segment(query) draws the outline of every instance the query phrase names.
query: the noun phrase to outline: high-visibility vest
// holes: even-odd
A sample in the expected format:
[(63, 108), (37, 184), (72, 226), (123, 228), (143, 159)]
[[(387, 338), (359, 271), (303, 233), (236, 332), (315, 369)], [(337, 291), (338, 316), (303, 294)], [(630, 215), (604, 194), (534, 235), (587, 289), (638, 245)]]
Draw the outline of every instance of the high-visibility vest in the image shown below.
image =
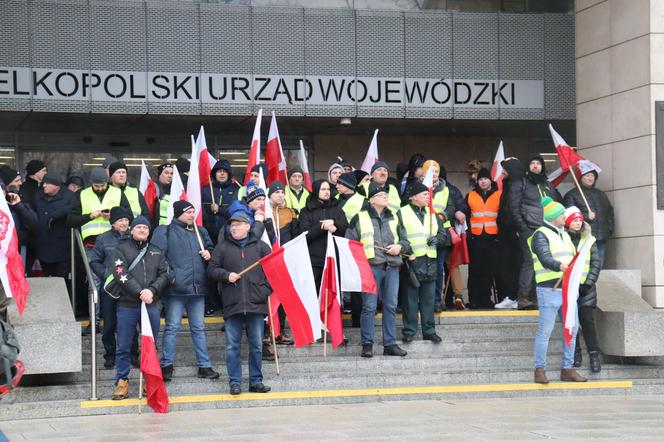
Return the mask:
[[(586, 258), (584, 264), (583, 271), (581, 279), (581, 283), (585, 283), (590, 269), (591, 253), (589, 253)], [(590, 235), (581, 239), (576, 250), (577, 253), (583, 245), (584, 241), (589, 241), (590, 243), (588, 247), (592, 248), (593, 244), (596, 242), (596, 238), (592, 235)]]
[[(121, 201), (122, 193), (118, 188), (109, 185), (101, 202), (91, 187), (82, 190), (80, 194), (82, 214), (90, 213), (96, 210), (104, 210), (119, 206)], [(90, 236), (97, 236), (111, 230), (111, 224), (107, 219), (100, 215), (81, 226), (81, 236), (83, 240)]]
[[(388, 206), (392, 213), (397, 213), (401, 207), (401, 199), (399, 193), (397, 189), (394, 185), (388, 184)], [(362, 184), (365, 190), (365, 194), (368, 196), (368, 189), (370, 184), (370, 180)]]
[(137, 188), (126, 185), (124, 189), (124, 194), (128, 201), (133, 215), (135, 217), (139, 216), (142, 212), (140, 204), (139, 196), (139, 192)]
[(425, 209), (424, 222), (421, 222), (409, 204), (401, 208), (400, 211), (404, 229), (406, 230), (407, 239), (415, 257), (427, 256), (434, 259), (438, 256), (436, 246), (431, 247), (426, 244), (429, 237), (437, 235), (438, 229), (437, 219), (432, 215), (428, 207)]
[[(568, 265), (572, 260), (575, 254), (575, 247), (568, 233), (564, 232), (560, 235), (549, 228), (545, 226), (541, 226), (535, 232), (541, 232), (547, 237), (549, 245), (550, 252), (555, 260)], [(563, 271), (555, 271), (544, 267), (537, 256), (532, 247), (532, 241), (534, 234), (526, 240), (530, 248), (532, 257), (536, 283), (540, 283), (546, 281), (560, 279), (563, 275)]]
[[(434, 194), (432, 204), (434, 209), (436, 213), (444, 213), (445, 208), (446, 208), (449, 197), (449, 189), (446, 185), (444, 189)], [(449, 219), (444, 222), (444, 227), (447, 228), (451, 227), (451, 223)]]
[(303, 187), (299, 200), (296, 195), (289, 186), (285, 186), (285, 198), (286, 206), (293, 209), (300, 211), (305, 207), (307, 199), (310, 193), (307, 189)]
[(468, 204), (470, 208), (471, 215), (470, 219), (471, 233), (477, 236), (481, 235), (483, 231), (494, 236), (498, 233), (497, 219), (500, 202), (501, 191), (497, 189), (485, 202), (478, 192), (473, 190), (468, 194)]
[(168, 209), (170, 202), (170, 192), (162, 196), (159, 201), (159, 225), (164, 225), (168, 224), (167, 216), (168, 214)]
[[(375, 257), (374, 240), (374, 230), (372, 221), (369, 213), (365, 210), (358, 212), (358, 224), (360, 232), (360, 240), (362, 243), (367, 259), (371, 259)], [(395, 244), (398, 240), (398, 234), (397, 230), (398, 220), (396, 216), (392, 216), (388, 223), (391, 232), (392, 232)]]
[(345, 201), (342, 207), (342, 209), (346, 216), (349, 223), (351, 219), (362, 210), (365, 201), (366, 201), (365, 197), (356, 192), (352, 196)]

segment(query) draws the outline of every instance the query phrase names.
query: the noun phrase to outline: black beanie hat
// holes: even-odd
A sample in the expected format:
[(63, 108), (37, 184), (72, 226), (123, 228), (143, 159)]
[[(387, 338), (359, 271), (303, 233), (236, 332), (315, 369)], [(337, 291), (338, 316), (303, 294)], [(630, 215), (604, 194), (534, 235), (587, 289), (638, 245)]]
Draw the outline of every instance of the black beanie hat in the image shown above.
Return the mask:
[(53, 171), (49, 171), (44, 177), (42, 181), (44, 183), (52, 184), (58, 186), (62, 186), (64, 181), (61, 175), (57, 172)]
[(173, 211), (174, 215), (176, 218), (178, 217), (188, 210), (195, 207), (189, 202), (184, 200), (178, 200), (180, 201), (176, 201), (173, 205)]
[(157, 177), (159, 177), (163, 171), (167, 168), (172, 168), (174, 164), (166, 162), (168, 163), (166, 163), (160, 164), (157, 168)]
[(275, 191), (280, 190), (285, 191), (285, 187), (284, 184), (279, 181), (273, 181), (275, 182), (271, 183), (268, 189), (268, 197), (272, 195)]
[(5, 185), (9, 185), (14, 179), (19, 176), (19, 175), (18, 171), (6, 165), (3, 165), (0, 169), (0, 176)]
[(346, 187), (352, 190), (354, 190), (357, 185), (357, 179), (354, 173), (355, 172), (348, 172), (341, 174), (337, 180), (337, 183), (341, 184)]
[(117, 161), (109, 165), (109, 176), (113, 175), (117, 170), (123, 169), (127, 172), (127, 167), (125, 163), (121, 161)]
[(386, 187), (382, 186), (375, 182), (371, 182), (369, 186), (368, 193), (368, 198), (371, 198), (381, 192), (388, 193), (388, 189)]
[(259, 163), (252, 167), (251, 172), (260, 173), (259, 171), (262, 169), (264, 179), (267, 179), (268, 172), (268, 168), (266, 164), (264, 163)]
[(303, 175), (304, 175), (304, 173), (301, 167), (296, 165), (291, 168), (288, 169), (288, 178), (289, 178), (295, 173), (299, 173)]
[(422, 183), (418, 181), (415, 181), (410, 184), (407, 192), (408, 198), (411, 198), (416, 195), (423, 192), (428, 192), (428, 187)]
[(352, 172), (354, 173), (356, 178), (356, 182), (359, 184), (363, 179), (369, 175), (366, 171), (359, 169), (357, 169)]
[(477, 179), (483, 178), (492, 179), (489, 170), (486, 168), (482, 168), (478, 171), (477, 175)]
[(69, 177), (67, 181), (66, 180), (65, 185), (73, 184), (77, 185), (81, 187), (85, 187), (85, 183), (82, 177), (74, 175)]
[(126, 218), (130, 221), (132, 221), (133, 217), (132, 213), (128, 210), (121, 206), (117, 206), (112, 208), (111, 207), (109, 220), (111, 224), (112, 224), (119, 220), (119, 219)]
[(190, 161), (184, 158), (178, 158), (176, 162), (176, 166), (180, 174), (183, 174), (190, 171)]
[(26, 171), (27, 175), (32, 175), (38, 172), (43, 169), (46, 165), (43, 161), (36, 159), (32, 159), (34, 160), (29, 161), (26, 166)]
[(149, 228), (151, 228), (151, 224), (148, 219), (144, 216), (140, 215), (134, 219), (131, 223), (130, 226), (132, 229), (138, 225), (144, 225), (148, 227)]

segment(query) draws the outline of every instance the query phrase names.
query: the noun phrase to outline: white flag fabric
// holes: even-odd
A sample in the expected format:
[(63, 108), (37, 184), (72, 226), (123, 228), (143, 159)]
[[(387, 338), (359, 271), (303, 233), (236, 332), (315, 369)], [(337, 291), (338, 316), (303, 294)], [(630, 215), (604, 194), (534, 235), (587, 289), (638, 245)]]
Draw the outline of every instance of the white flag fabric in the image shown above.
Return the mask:
[[(267, 198), (267, 190), (265, 180), (263, 174), (262, 168), (259, 168), (259, 181), (258, 185), (264, 191), (266, 196), (264, 208), (265, 219), (271, 219), (275, 230), (275, 234), (278, 239), (278, 225), (279, 224), (275, 223), (274, 216), (271, 204), (269, 198)], [(263, 229), (263, 233), (260, 239), (268, 245), (268, 246), (273, 247), (273, 245), (269, 239), (269, 237), (267, 233), (267, 229)]]
[(200, 179), (199, 162), (200, 158), (199, 157), (197, 145), (193, 135), (191, 137), (191, 149), (190, 168), (187, 183), (186, 193), (187, 195), (187, 200), (194, 206), (195, 214), (195, 221), (197, 225), (202, 226), (202, 204)]
[(184, 199), (187, 197), (177, 166), (173, 165), (173, 177), (170, 192), (170, 196), (169, 203), (167, 211), (167, 216), (166, 223), (169, 225), (174, 215), (173, 210), (173, 206), (175, 202)]
[(376, 129), (361, 167), (361, 171), (362, 170), (370, 174), (372, 166), (377, 162), (379, 158), (378, 154), (377, 137), (379, 130), (380, 129)]

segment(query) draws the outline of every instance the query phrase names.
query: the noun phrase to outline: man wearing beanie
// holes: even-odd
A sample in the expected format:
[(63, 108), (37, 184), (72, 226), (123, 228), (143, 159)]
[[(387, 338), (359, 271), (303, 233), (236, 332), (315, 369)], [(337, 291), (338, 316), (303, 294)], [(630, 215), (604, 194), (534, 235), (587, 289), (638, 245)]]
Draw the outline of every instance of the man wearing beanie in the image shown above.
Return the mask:
[(120, 161), (112, 163), (109, 167), (109, 177), (111, 185), (121, 190), (121, 191), (129, 203), (133, 216), (136, 217), (142, 215), (149, 219), (150, 215), (149, 210), (145, 201), (143, 194), (135, 187), (128, 185), (127, 178), (127, 167), (125, 163)]
[(227, 211), (231, 204), (238, 199), (238, 193), (241, 186), (233, 179), (231, 163), (227, 160), (220, 160), (215, 163), (210, 173), (213, 195), (211, 193), (210, 186), (202, 187), (202, 193), (203, 217), (203, 224), (208, 231), (214, 244), (216, 244), (219, 231), (224, 227), (229, 216)]
[[(370, 174), (371, 178), (370, 182), (374, 182), (380, 186), (387, 188), (388, 192), (388, 206), (393, 213), (397, 212), (401, 206), (401, 198), (398, 189), (392, 184), (388, 183), (389, 175), (389, 166), (383, 161), (377, 161), (371, 168), (371, 172)], [(368, 184), (365, 184), (365, 191), (368, 191)]]
[(302, 168), (298, 166), (293, 167), (288, 169), (288, 173), (289, 181), (288, 185), (285, 189), (285, 199), (287, 207), (295, 209), (298, 213), (306, 204), (307, 199), (309, 195), (309, 191), (304, 187), (304, 174)]
[(24, 201), (25, 201), (34, 206), (35, 197), (39, 190), (40, 190), (43, 179), (47, 172), (47, 166), (42, 160), (35, 159), (28, 162), (26, 166), (26, 179), (21, 188)]
[(400, 240), (398, 233), (399, 228), (397, 215), (388, 208), (388, 190), (376, 183), (370, 183), (368, 190), (368, 205), (351, 220), (350, 225), (345, 234), (346, 238), (362, 242), (365, 254), (370, 264), (378, 290), (377, 294), (361, 293), (362, 301), (360, 324), (361, 331), (362, 357), (369, 358), (373, 357), (374, 329), (375, 316), (378, 298), (382, 298), (382, 334), (383, 354), (389, 356), (404, 356), (408, 354), (396, 344), (396, 311), (398, 298), (399, 280), (399, 268), (402, 264), (401, 253), (408, 245), (405, 239)]
[[(113, 258), (116, 249), (120, 243), (129, 237), (129, 224), (134, 219), (130, 211), (122, 207), (113, 207), (110, 212), (111, 230), (97, 237), (95, 244), (88, 254), (89, 263), (92, 271), (100, 281), (105, 281), (114, 269)], [(102, 341), (104, 348), (105, 369), (111, 369), (115, 366), (116, 350), (116, 321), (117, 300), (110, 296), (106, 291), (102, 289), (99, 298), (102, 315), (104, 319), (102, 334)], [(138, 342), (136, 338), (132, 347), (132, 362), (134, 366), (138, 366)]]
[(402, 302), (404, 327), (402, 331), (402, 342), (407, 343), (413, 340), (418, 327), (418, 314), (421, 321), (423, 339), (438, 343), (443, 340), (436, 334), (434, 315), (435, 283), (437, 272), (436, 260), (438, 246), (446, 243), (447, 233), (440, 219), (430, 212), (429, 205), (429, 192), (427, 187), (419, 181), (413, 181), (409, 186), (409, 203), (401, 208), (397, 214), (399, 222), (399, 239), (406, 240), (407, 246), (401, 253), (410, 255), (406, 264), (410, 267), (409, 272), (414, 279), (408, 277), (404, 278), (405, 287), (403, 291), (403, 298)]
[[(556, 321), (556, 317), (562, 314), (562, 290), (561, 286), (563, 274), (572, 260), (576, 251), (571, 239), (564, 227), (564, 206), (549, 197), (545, 197), (540, 201), (543, 212), (543, 223), (527, 241), (533, 261), (536, 285), (537, 300), (539, 308), (538, 327), (535, 339), (535, 363), (534, 382), (544, 384), (549, 382), (546, 375), (548, 343)], [(572, 341), (569, 347), (565, 344), (563, 336), (563, 357), (560, 381), (585, 382), (587, 379), (578, 374), (573, 368), (575, 344), (578, 327), (574, 327)]]
[(352, 172), (347, 172), (340, 175), (337, 180), (336, 187), (338, 193), (337, 198), (349, 222), (359, 211), (363, 209), (366, 202), (365, 197), (356, 192), (357, 183), (355, 174)]
[[(216, 379), (220, 375), (212, 369), (207, 347), (204, 322), (205, 306), (205, 299), (209, 289), (206, 273), (207, 264), (210, 259), (213, 244), (205, 227), (194, 227), (195, 209), (191, 203), (181, 200), (173, 203), (173, 217), (170, 225), (163, 225), (156, 228), (151, 243), (163, 251), (170, 266), (174, 283), (164, 292), (166, 325), (163, 337), (163, 355), (161, 360), (162, 372), (165, 381), (171, 381), (173, 374), (173, 366), (176, 350), (176, 341), (181, 325), (183, 314), (186, 310), (197, 362), (199, 378)], [(200, 240), (203, 246), (201, 251)]]
[[(590, 225), (584, 222), (584, 217), (581, 211), (575, 205), (566, 209), (564, 214), (565, 220), (565, 226), (578, 253), (587, 241), (590, 248), (590, 253), (586, 258), (581, 284), (579, 288), (578, 307), (579, 322), (590, 358), (590, 367), (593, 374), (601, 371), (600, 351), (594, 319), (594, 310), (597, 304), (597, 295), (596, 282), (600, 274), (602, 262), (598, 250), (597, 241), (592, 232)], [(574, 356), (574, 367), (581, 367), (582, 361), (582, 351), (580, 343), (580, 335), (578, 332)]]
[(125, 399), (129, 396), (129, 384), (128, 380), (133, 348), (137, 334), (136, 329), (141, 323), (142, 304), (145, 304), (153, 336), (158, 336), (160, 324), (161, 296), (170, 283), (169, 267), (164, 254), (160, 249), (149, 243), (150, 223), (147, 217), (139, 216), (131, 222), (131, 237), (119, 244), (115, 250), (111, 274), (119, 297), (117, 307), (117, 345), (115, 387), (112, 397), (113, 401)]
[(518, 306), (519, 310), (526, 310), (537, 309), (536, 300), (533, 291), (533, 262), (527, 257), (531, 255), (527, 242), (533, 232), (543, 224), (543, 215), (540, 203), (541, 198), (548, 196), (558, 202), (563, 202), (560, 194), (547, 179), (544, 159), (540, 154), (534, 154), (529, 157), (526, 165), (527, 169), (520, 183), (515, 182), (510, 185), (509, 204), (518, 232), (523, 256), (522, 264), (519, 275)]
[(260, 172), (262, 171), (264, 181), (267, 177), (268, 169), (266, 163), (261, 163), (254, 165), (250, 171), (249, 179), (239, 191), (237, 198), (242, 201), (246, 195), (246, 189), (251, 181), (254, 185), (258, 185), (260, 178)]
[(168, 209), (170, 201), (170, 191), (173, 178), (173, 164), (169, 163), (162, 163), (157, 168), (157, 180), (156, 184), (158, 189), (158, 194), (156, 198), (154, 213), (151, 224), (155, 226), (167, 224), (168, 214)]

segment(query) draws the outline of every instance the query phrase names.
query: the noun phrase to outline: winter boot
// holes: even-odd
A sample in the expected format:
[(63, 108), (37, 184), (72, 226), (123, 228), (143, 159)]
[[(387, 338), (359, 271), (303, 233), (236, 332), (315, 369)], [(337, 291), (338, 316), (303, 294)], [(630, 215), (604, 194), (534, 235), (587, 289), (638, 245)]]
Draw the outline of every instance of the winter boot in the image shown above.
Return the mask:
[(543, 368), (535, 368), (534, 377), (534, 381), (535, 383), (544, 384), (548, 384), (549, 382), (548, 378), (546, 376), (545, 369)]
[(589, 352), (591, 372), (595, 373), (599, 373), (601, 370), (601, 363), (599, 351), (593, 351)]

